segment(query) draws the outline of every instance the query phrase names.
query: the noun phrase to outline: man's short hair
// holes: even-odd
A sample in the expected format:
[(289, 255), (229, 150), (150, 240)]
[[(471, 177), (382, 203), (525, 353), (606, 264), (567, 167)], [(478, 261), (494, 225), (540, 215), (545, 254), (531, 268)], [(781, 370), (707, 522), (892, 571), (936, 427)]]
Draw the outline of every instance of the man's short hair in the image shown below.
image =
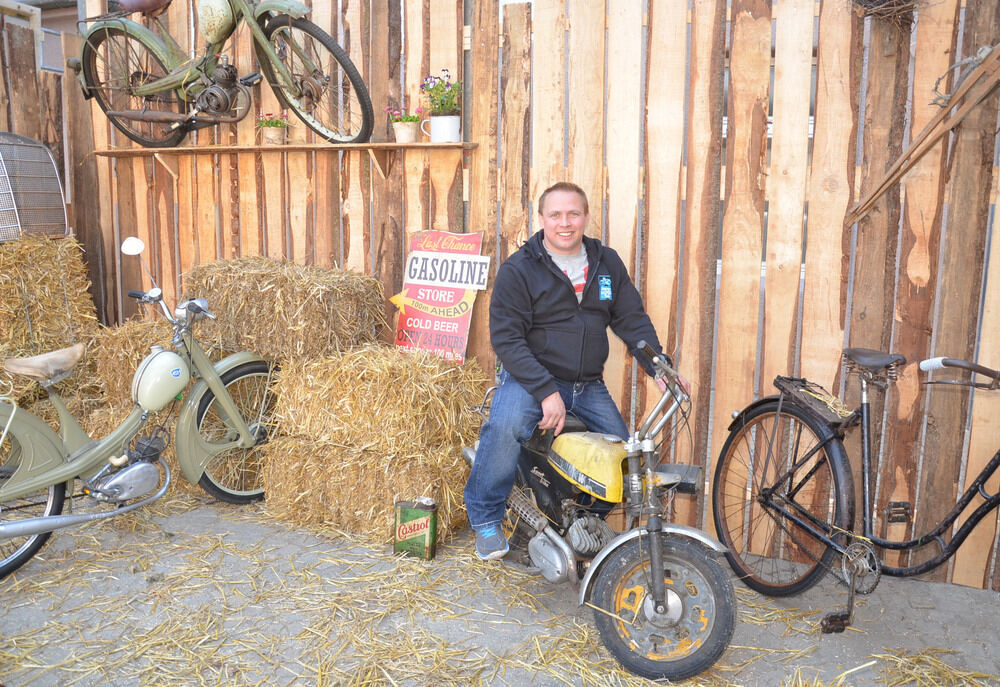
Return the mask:
[(538, 214), (541, 215), (543, 211), (545, 201), (548, 195), (553, 192), (572, 192), (577, 194), (581, 197), (585, 214), (589, 214), (589, 203), (585, 192), (581, 187), (571, 182), (564, 181), (555, 183), (544, 191), (539, 198), (538, 203)]

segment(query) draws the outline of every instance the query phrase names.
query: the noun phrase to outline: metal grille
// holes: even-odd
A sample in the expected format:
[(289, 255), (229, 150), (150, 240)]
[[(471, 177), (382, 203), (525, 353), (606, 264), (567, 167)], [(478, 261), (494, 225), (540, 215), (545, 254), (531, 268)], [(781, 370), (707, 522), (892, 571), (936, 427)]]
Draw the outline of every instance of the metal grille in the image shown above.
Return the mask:
[(19, 238), (25, 233), (41, 233), (51, 235), (63, 235), (67, 233), (67, 222), (63, 192), (54, 159), (49, 150), (42, 143), (26, 137), (7, 132), (0, 132), (0, 242)]

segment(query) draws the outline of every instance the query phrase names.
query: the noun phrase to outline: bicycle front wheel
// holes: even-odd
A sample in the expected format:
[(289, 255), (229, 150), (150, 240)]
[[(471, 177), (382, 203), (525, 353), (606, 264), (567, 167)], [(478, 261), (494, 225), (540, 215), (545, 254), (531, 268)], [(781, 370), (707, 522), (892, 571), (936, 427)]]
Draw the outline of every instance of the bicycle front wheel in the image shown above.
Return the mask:
[[(65, 496), (65, 484), (61, 483), (41, 488), (32, 493), (0, 503), (0, 522), (9, 523), (31, 518), (61, 515)], [(33, 535), (0, 539), (0, 580), (23, 565), (34, 556), (51, 536), (51, 531)], [(19, 441), (11, 431), (0, 446), (0, 487), (4, 486), (11, 478), (20, 466), (24, 453)], [(5, 420), (0, 423), (1, 431)]]
[(815, 421), (797, 406), (785, 401), (778, 416), (778, 398), (765, 401), (746, 412), (738, 419), (723, 447), (715, 472), (713, 487), (713, 516), (719, 537), (728, 548), (726, 556), (732, 568), (748, 587), (769, 596), (788, 596), (802, 592), (816, 584), (830, 566), (837, 550), (817, 537), (817, 532), (831, 538), (852, 528), (854, 513), (854, 491), (850, 468), (842, 445), (829, 428)]
[(370, 95), (357, 69), (343, 49), (323, 30), (308, 20), (296, 19), (282, 15), (270, 19), (266, 26), (266, 32), (271, 48), (291, 77), (291, 83), (287, 82), (280, 73), (275, 71), (265, 55), (258, 55), (262, 68), (279, 100), (320, 136), (333, 143), (356, 143), (367, 142), (372, 134), (374, 119)]
[[(246, 503), (264, 498), (262, 459), (263, 445), (268, 442), (275, 426), (274, 414), (275, 396), (269, 387), (269, 382), (273, 377), (270, 366), (262, 361), (241, 365), (223, 374), (222, 380), (240, 413), (257, 439), (256, 444), (249, 448), (236, 448), (220, 451), (209, 462), (199, 482), (200, 486), (213, 497), (231, 503)], [(206, 442), (231, 442), (238, 434), (211, 390), (206, 390), (199, 403), (196, 420), (199, 432)]]
[(135, 89), (167, 75), (167, 70), (153, 51), (136, 37), (118, 28), (105, 26), (98, 29), (88, 36), (82, 52), (82, 66), (84, 79), (89, 91), (114, 125), (129, 138), (146, 147), (171, 147), (176, 145), (187, 135), (184, 127), (171, 128), (173, 121), (144, 121), (141, 117), (152, 120), (160, 113), (179, 114), (186, 111), (186, 104), (172, 91), (143, 96), (135, 95)]

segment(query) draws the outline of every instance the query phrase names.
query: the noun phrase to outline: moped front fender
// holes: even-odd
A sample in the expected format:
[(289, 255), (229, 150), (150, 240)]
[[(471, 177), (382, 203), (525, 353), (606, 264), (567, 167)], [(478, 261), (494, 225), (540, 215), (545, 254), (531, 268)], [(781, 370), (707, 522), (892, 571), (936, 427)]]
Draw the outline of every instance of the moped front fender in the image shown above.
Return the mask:
[(48, 424), (33, 414), (21, 408), (16, 408), (6, 403), (0, 403), (0, 434), (7, 425), (13, 411), (14, 417), (9, 426), (6, 442), (13, 438), (20, 447), (21, 452), (17, 468), (0, 489), (0, 501), (5, 501), (30, 492), (45, 484), (49, 471), (62, 466), (66, 463), (65, 449), (61, 440)]
[[(197, 423), (197, 412), (203, 397), (210, 389), (203, 378), (195, 384), (186, 399), (178, 417), (176, 428), (176, 450), (178, 463), (182, 473), (189, 482), (197, 484), (211, 459), (218, 451), (201, 437)], [(218, 362), (213, 366), (217, 375), (221, 376), (230, 370), (248, 363), (265, 360), (252, 352), (242, 351), (229, 356)]]
[[(588, 569), (580, 586), (579, 604), (583, 605), (589, 600), (592, 583), (598, 572), (608, 557), (616, 550), (633, 539), (648, 534), (648, 530), (644, 528), (635, 528), (616, 537), (595, 557)], [(694, 540), (713, 550), (722, 553), (728, 549), (714, 538), (703, 531), (693, 527), (670, 523), (663, 523), (662, 528), (663, 533), (686, 537)]]
[(290, 16), (294, 18), (300, 18), (305, 16), (310, 12), (310, 8), (306, 5), (295, 0), (264, 0), (254, 8), (254, 17), (259, 21), (261, 17), (273, 12)]

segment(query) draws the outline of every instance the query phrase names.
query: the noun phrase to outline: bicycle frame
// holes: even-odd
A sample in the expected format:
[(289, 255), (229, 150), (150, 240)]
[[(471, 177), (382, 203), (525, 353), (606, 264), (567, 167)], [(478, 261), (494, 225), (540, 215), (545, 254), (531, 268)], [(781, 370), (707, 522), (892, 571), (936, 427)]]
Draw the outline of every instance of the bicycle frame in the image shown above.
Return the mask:
[[(1000, 505), (1000, 492), (990, 495), (985, 491), (985, 484), (1000, 467), (1000, 449), (996, 453), (962, 494), (956, 504), (942, 520), (930, 531), (907, 541), (893, 541), (876, 536), (874, 532), (870, 485), (871, 457), (870, 404), (868, 395), (868, 380), (863, 373), (860, 377), (861, 389), (861, 404), (852, 414), (851, 420), (859, 419), (862, 432), (863, 537), (879, 548), (907, 552), (936, 542), (940, 549), (937, 555), (919, 564), (901, 567), (882, 566), (881, 571), (889, 576), (904, 577), (922, 574), (937, 567), (952, 557), (978, 523), (988, 514)], [(800, 486), (808, 482), (818, 466), (793, 483), (792, 478), (796, 470), (832, 441), (842, 439), (846, 432), (838, 428), (832, 435), (815, 447), (795, 465), (791, 466), (776, 479), (773, 487), (766, 490), (766, 505), (781, 513), (816, 538), (843, 555), (846, 549), (844, 533), (834, 532), (828, 524), (820, 522), (792, 499), (783, 498), (795, 494)], [(948, 542), (941, 536), (951, 528), (978, 493), (985, 501), (963, 521)], [(777, 488), (786, 484), (789, 490), (780, 493)], [(843, 427), (851, 427), (856, 423), (849, 421)]]
[[(88, 36), (103, 28), (114, 27), (138, 37), (155, 52), (168, 71), (167, 75), (138, 86), (134, 90), (134, 95), (146, 97), (169, 91), (176, 91), (181, 99), (187, 100), (187, 87), (198, 81), (201, 74), (211, 72), (217, 64), (220, 51), (242, 21), (249, 26), (259, 61), (266, 58), (280, 82), (294, 87), (294, 81), (282, 62), (270, 46), (259, 19), (272, 11), (298, 18), (306, 16), (310, 10), (307, 6), (294, 0), (266, 0), (253, 7), (245, 0), (229, 0), (234, 14), (233, 26), (220, 41), (207, 45), (204, 57), (191, 59), (163, 27), (158, 18), (154, 19), (157, 28), (155, 32), (125, 16), (98, 20), (87, 31)], [(81, 73), (80, 81), (86, 93), (87, 86)], [(303, 60), (308, 63), (308, 57), (299, 53)], [(200, 89), (195, 88), (192, 92), (196, 94)]]

